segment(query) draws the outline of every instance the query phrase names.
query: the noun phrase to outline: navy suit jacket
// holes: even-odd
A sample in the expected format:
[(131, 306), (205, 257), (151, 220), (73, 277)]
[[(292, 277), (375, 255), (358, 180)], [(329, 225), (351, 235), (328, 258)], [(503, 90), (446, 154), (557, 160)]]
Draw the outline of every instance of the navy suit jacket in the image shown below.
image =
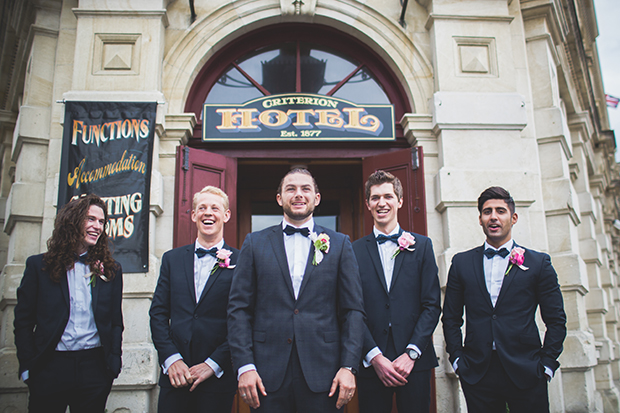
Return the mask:
[(348, 236), (315, 225), (314, 232), (329, 234), (331, 247), (319, 265), (312, 265), (313, 246), (311, 246), (305, 272), (297, 300), (295, 299), (285, 250), (281, 224), (247, 235), (242, 248), (232, 283), (228, 313), (229, 341), (235, 370), (250, 363), (255, 364), (268, 393), (279, 389), (283, 381), (291, 353), (293, 340), (295, 342), (304, 376), (310, 389), (315, 392), (325, 392), (329, 390), (333, 379), (340, 367), (351, 367), (358, 369), (361, 354), (364, 323), (363, 299), (358, 267)]
[[(394, 342), (398, 354), (404, 353), (408, 344), (415, 344), (422, 352), (421, 358), (414, 364), (414, 371), (427, 370), (438, 365), (436, 354), (431, 339), (438, 322), (441, 311), (440, 300), (440, 290), (434, 253), (430, 238), (417, 234), (413, 234), (416, 241), (413, 251), (402, 250), (395, 258), (392, 282), (388, 292), (377, 244), (374, 234), (370, 234), (354, 242), (353, 246), (360, 268), (367, 322), (365, 330), (362, 358), (377, 345), (384, 353), (387, 346), (389, 325), (391, 325)], [(370, 368), (361, 370), (360, 375), (374, 375), (374, 369)]]
[[(62, 277), (59, 283), (52, 281), (48, 272), (43, 270), (43, 253), (29, 257), (26, 262), (26, 266), (20, 286), (17, 290), (17, 304), (14, 309), (15, 315), (14, 326), (15, 341), (19, 363), (19, 373), (29, 370), (30, 377), (36, 374), (37, 368), (49, 358), (59, 342), (69, 320), (70, 300), (67, 277)], [(93, 314), (105, 356), (107, 370), (111, 378), (116, 378), (121, 371), (121, 350), (122, 334), (124, 327), (121, 307), (123, 282), (121, 265), (117, 263), (117, 270), (114, 279), (107, 283), (98, 277), (91, 289)]]
[[(226, 313), (229, 292), (233, 273), (233, 269), (219, 268), (210, 275), (197, 304), (195, 297), (194, 270), (194, 243), (168, 251), (163, 255), (160, 274), (150, 310), (150, 323), (153, 342), (158, 353), (161, 366), (173, 354), (180, 353), (188, 367), (202, 362), (211, 357), (225, 372), (219, 379), (213, 377), (200, 384), (211, 391), (218, 392), (234, 391), (236, 387), (236, 377), (232, 370), (227, 336)], [(223, 248), (233, 252), (230, 265), (236, 265), (238, 250), (224, 244)], [(168, 376), (161, 373), (159, 384), (163, 387), (172, 387)]]
[[(544, 365), (555, 371), (559, 366), (557, 360), (563, 348), (563, 342), (566, 336), (566, 317), (563, 307), (563, 300), (555, 271), (547, 254), (525, 249), (523, 266), (528, 267), (525, 271), (514, 264), (504, 279), (495, 307), (493, 307), (486, 285), (483, 266), (483, 245), (471, 250), (455, 255), (449, 271), (442, 320), (447, 349), (452, 363), (459, 357), (457, 374), (469, 384), (476, 384), (485, 374), (490, 363), (493, 342), (495, 342), (497, 354), (510, 379), (521, 389), (527, 389), (544, 375)], [(542, 346), (535, 316), (538, 306), (547, 329)], [(464, 306), (466, 310), (466, 333), (464, 345), (462, 338), (463, 310)]]

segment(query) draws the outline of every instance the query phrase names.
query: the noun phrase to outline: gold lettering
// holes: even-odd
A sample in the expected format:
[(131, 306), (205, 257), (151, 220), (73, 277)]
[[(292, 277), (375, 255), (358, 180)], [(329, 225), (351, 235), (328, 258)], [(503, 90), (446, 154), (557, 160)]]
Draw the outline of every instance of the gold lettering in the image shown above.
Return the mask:
[(315, 111), (318, 116), (318, 121), (314, 125), (320, 128), (324, 127), (333, 128), (339, 129), (343, 127), (344, 121), (339, 110), (331, 109), (318, 109)]
[(314, 110), (310, 109), (306, 109), (292, 110), (292, 109), (287, 111), (286, 115), (289, 116), (293, 113), (296, 117), (296, 121), (292, 124), (297, 127), (309, 127), (313, 126), (307, 121), (307, 115), (314, 115)]
[[(290, 121), (286, 113), (282, 111), (274, 109), (270, 109), (262, 112), (259, 116), (259, 121), (264, 125), (270, 128), (276, 128), (281, 127), (289, 123)], [(272, 119), (276, 121), (274, 123)]]

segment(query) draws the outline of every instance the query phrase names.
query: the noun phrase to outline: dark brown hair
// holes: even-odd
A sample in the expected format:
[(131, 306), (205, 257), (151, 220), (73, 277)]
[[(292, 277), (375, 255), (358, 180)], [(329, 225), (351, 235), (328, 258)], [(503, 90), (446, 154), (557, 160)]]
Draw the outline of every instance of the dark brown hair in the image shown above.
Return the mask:
[[(51, 280), (58, 283), (66, 274), (67, 270), (72, 268), (77, 258), (77, 254), (84, 240), (84, 228), (89, 209), (93, 205), (102, 208), (104, 215), (104, 220), (107, 224), (107, 208), (105, 202), (98, 196), (94, 194), (89, 194), (80, 198), (73, 200), (61, 208), (56, 217), (52, 235), (47, 242), (48, 251), (44, 255), (44, 262), (45, 270), (50, 273)], [(106, 279), (112, 280), (116, 272), (116, 263), (112, 257), (106, 232), (104, 228), (96, 244), (88, 248), (88, 254), (87, 263), (90, 267), (91, 271), (95, 270), (94, 263), (98, 261), (103, 264)]]
[(288, 176), (293, 174), (298, 173), (310, 176), (312, 180), (314, 187), (315, 193), (319, 193), (319, 189), (315, 179), (309, 170), (304, 168), (294, 168), (284, 175), (284, 176), (281, 180), (277, 190), (277, 194), (282, 194), (284, 179)]
[(370, 197), (370, 189), (372, 186), (381, 185), (385, 183), (390, 183), (393, 185), (394, 191), (399, 201), (403, 198), (403, 189), (401, 181), (397, 177), (390, 173), (382, 170), (377, 170), (371, 174), (365, 184), (365, 195), (367, 202)]
[(515, 213), (515, 203), (509, 192), (503, 188), (498, 186), (494, 186), (488, 188), (482, 192), (478, 199), (478, 209), (481, 214), (484, 203), (491, 199), (497, 199), (505, 201), (512, 215)]

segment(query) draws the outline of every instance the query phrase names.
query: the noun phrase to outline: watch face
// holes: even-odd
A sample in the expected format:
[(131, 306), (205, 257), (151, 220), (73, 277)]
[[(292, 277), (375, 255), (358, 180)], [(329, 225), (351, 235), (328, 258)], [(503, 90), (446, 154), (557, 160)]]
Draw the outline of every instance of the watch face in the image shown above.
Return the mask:
[(408, 349), (408, 353), (409, 357), (413, 360), (417, 360), (419, 356), (417, 352), (416, 351), (412, 349)]

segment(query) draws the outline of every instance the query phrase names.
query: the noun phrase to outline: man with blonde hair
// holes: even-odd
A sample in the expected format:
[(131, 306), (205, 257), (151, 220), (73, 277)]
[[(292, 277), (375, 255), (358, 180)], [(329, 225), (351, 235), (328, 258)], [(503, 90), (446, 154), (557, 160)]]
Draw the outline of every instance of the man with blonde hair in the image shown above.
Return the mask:
[(158, 409), (159, 413), (172, 412), (201, 412), (205, 411), (230, 413), (236, 388), (236, 378), (232, 370), (227, 336), (226, 313), (229, 291), (238, 250), (227, 245), (223, 238), (224, 225), (231, 217), (228, 197), (221, 189), (211, 186), (207, 186), (194, 195), (191, 220), (196, 224), (198, 235), (194, 243), (168, 251), (163, 255), (160, 274), (150, 311), (152, 338), (159, 355), (162, 371), (159, 382), (160, 390)]

